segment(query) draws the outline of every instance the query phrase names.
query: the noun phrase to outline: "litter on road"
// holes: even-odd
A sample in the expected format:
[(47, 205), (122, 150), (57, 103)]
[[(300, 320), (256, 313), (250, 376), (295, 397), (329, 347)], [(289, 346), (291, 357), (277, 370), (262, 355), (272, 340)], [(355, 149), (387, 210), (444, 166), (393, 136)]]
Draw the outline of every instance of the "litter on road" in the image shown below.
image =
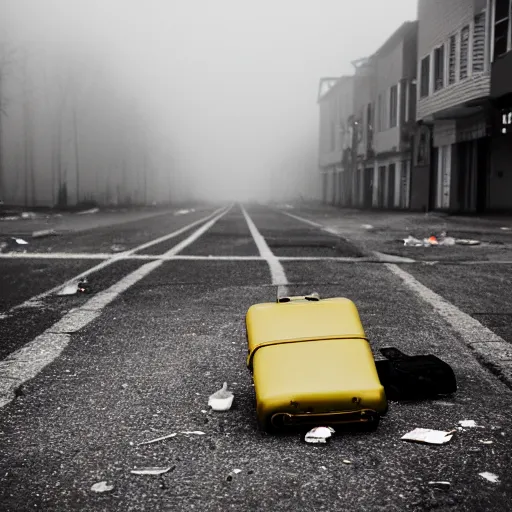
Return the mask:
[(351, 464), (353, 463), (349, 460), (346, 460), (346, 459), (342, 461), (344, 464)]
[(460, 426), (464, 428), (468, 428), (477, 427), (476, 422), (473, 420), (462, 420), (458, 422)]
[(433, 444), (440, 445), (448, 443), (451, 439), (455, 431), (441, 431), (429, 429), (421, 428), (417, 428), (401, 437), (402, 440), (411, 441), (429, 444)]
[(28, 242), (21, 238), (12, 237), (12, 238), (15, 242), (16, 243), (20, 245), (28, 245)]
[(450, 482), (446, 481), (429, 481), (428, 484), (430, 486), (439, 489), (446, 490), (450, 488), (451, 484)]
[(79, 215), (95, 214), (99, 212), (99, 208), (93, 208), (91, 209), (79, 212), (76, 213)]
[(214, 411), (226, 411), (230, 409), (232, 405), (234, 397), (233, 393), (227, 390), (227, 382), (224, 382), (222, 388), (214, 393), (209, 397), (208, 404)]
[(131, 470), (131, 474), (142, 475), (158, 475), (166, 473), (170, 471), (171, 467), (169, 466), (167, 467), (148, 467), (137, 469)]
[(171, 434), (154, 439), (146, 441), (141, 442), (136, 445), (139, 446), (146, 445), (150, 444), (165, 440), (171, 438), (175, 437), (178, 434), (176, 433), (171, 433)]
[(483, 472), (478, 475), (489, 481), (493, 483), (499, 483), (499, 477), (496, 475), (492, 473), (488, 472)]
[(78, 292), (82, 293), (86, 293), (90, 292), (90, 287), (87, 279), (83, 279), (83, 280), (76, 282), (69, 283), (62, 288), (57, 294), (59, 296), (65, 296), (74, 295), (78, 293)]
[(187, 435), (205, 435), (205, 433), (201, 431), (183, 431), (179, 433), (181, 433)]
[(195, 212), (195, 209), (183, 209), (176, 211), (174, 214), (175, 216), (180, 215), (186, 215), (186, 214)]
[(32, 238), (40, 238), (48, 236), (56, 236), (57, 234), (57, 232), (55, 230), (51, 229), (48, 229), (44, 230), (34, 231), (32, 234)]
[(119, 244), (113, 244), (111, 247), (112, 252), (122, 252), (126, 250), (126, 249), (123, 245)]
[(313, 444), (325, 444), (335, 431), (332, 427), (316, 427), (311, 430), (305, 435), (305, 442)]
[(430, 236), (429, 238), (419, 239), (414, 237), (410, 235), (406, 238), (401, 240), (404, 242), (404, 246), (411, 247), (421, 247), (444, 246), (452, 246), (459, 245), (474, 246), (482, 244), (479, 240), (462, 239), (458, 239), (451, 237), (449, 237), (444, 233), (438, 237), (434, 236)]
[(374, 226), (370, 224), (363, 224), (361, 227), (366, 230), (370, 230), (374, 229)]
[(108, 485), (106, 481), (102, 481), (92, 485), (91, 490), (98, 493), (106, 492), (110, 491), (114, 489), (114, 485)]
[(491, 440), (479, 440), (480, 443), (488, 445), (493, 444), (493, 441)]

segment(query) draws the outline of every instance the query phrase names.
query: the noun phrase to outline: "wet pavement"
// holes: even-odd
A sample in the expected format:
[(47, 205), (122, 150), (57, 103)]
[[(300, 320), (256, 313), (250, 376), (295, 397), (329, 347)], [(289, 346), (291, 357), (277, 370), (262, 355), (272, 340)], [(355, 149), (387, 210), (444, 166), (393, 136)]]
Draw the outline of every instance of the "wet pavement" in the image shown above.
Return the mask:
[[(281, 258), (290, 294), (317, 292), (323, 297), (347, 296), (355, 302), (377, 358), (379, 348), (392, 345), (412, 354), (434, 353), (452, 365), (460, 387), (454, 396), (420, 402), (392, 402), (376, 433), (340, 432), (325, 446), (307, 445), (299, 434), (269, 435), (257, 430), (253, 386), (245, 362), (247, 351), (244, 317), (251, 304), (275, 300), (279, 288), (273, 283), (268, 263), (261, 256), (238, 204), (219, 212), (217, 206), (178, 216), (172, 213), (69, 233), (28, 244), (34, 260), (4, 253), (0, 265), (0, 390), (9, 388), (0, 411), (0, 510), (355, 510), (507, 510), (512, 497), (511, 457), (512, 391), (502, 367), (496, 368), (467, 342), (467, 332), (437, 313), (425, 291), (416, 291), (396, 274), (395, 267), (488, 329), (506, 343), (512, 343), (510, 273), (512, 257), (505, 220), (469, 222), (449, 218), (406, 215), (343, 211), (316, 205), (273, 206), (243, 205), (274, 255)], [(9, 360), (45, 331), (51, 336), (69, 336), (60, 353), (31, 379), (12, 390), (7, 381), (19, 378)], [(496, 264), (492, 247), (404, 248), (395, 240), (440, 230), (503, 241)], [(464, 419), (475, 419), (477, 427), (457, 431), (450, 444), (434, 446), (403, 442), (400, 437), (416, 427), (452, 430)], [(104, 263), (89, 276), (92, 294), (62, 297), (46, 292), (74, 276)], [(226, 381), (235, 395), (232, 410), (217, 414), (207, 408), (208, 397)], [(57, 329), (54, 324), (74, 311), (95, 314), (75, 332)], [(159, 476), (130, 474), (131, 469), (148, 466), (169, 467), (169, 471)], [(16, 361), (16, 368), (31, 364), (47, 356), (41, 352)], [(139, 442), (177, 432), (176, 436), (158, 443), (137, 447)], [(98, 494), (90, 487), (104, 480), (114, 489)], [(450, 481), (449, 490), (434, 489), (431, 481)], [(485, 472), (496, 474), (500, 480), (494, 484), (478, 474)], [(114, 241), (124, 244), (126, 253), (108, 250)], [(381, 261), (385, 253), (399, 258), (392, 266)], [(70, 259), (82, 254), (103, 255), (101, 259)], [(193, 233), (213, 221), (196, 239)], [(63, 253), (70, 258), (51, 258)], [(194, 430), (205, 434), (182, 434)]]

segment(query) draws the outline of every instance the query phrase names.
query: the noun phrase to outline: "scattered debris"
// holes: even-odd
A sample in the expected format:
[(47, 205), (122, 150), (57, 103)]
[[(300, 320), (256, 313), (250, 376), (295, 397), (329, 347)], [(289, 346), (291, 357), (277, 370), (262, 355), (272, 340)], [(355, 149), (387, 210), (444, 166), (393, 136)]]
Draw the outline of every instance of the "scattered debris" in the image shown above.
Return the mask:
[(57, 234), (57, 232), (55, 230), (51, 229), (48, 229), (44, 230), (34, 231), (32, 234), (32, 238), (39, 238), (49, 236), (56, 236)]
[(88, 280), (85, 278), (79, 281), (66, 284), (57, 294), (59, 296), (65, 296), (74, 295), (78, 293), (78, 292), (83, 293), (87, 293), (91, 292), (90, 287)]
[(180, 215), (186, 215), (186, 214), (195, 212), (195, 209), (183, 209), (176, 211), (174, 214), (175, 216)]
[(64, 286), (57, 294), (59, 296), (64, 296), (73, 295), (77, 293), (78, 291), (78, 282), (73, 282), (75, 283), (70, 283)]
[(349, 460), (346, 460), (346, 459), (342, 461), (344, 464), (351, 464), (353, 463)]
[(501, 227), (500, 229), (504, 231), (510, 231), (512, 228), (508, 227)]
[(456, 239), (455, 242), (458, 245), (466, 245), (471, 246), (480, 245), (481, 243), (481, 242), (477, 240), (465, 239)]
[(3, 217), (0, 217), (0, 220), (5, 221), (9, 221), (18, 220), (22, 217), (16, 216), (7, 216)]
[(167, 467), (148, 467), (137, 469), (131, 470), (131, 474), (142, 475), (158, 475), (166, 473), (170, 471), (171, 467), (169, 466)]
[(437, 237), (433, 235), (429, 237), (422, 240), (414, 237), (411, 235), (404, 239), (403, 238), (404, 246), (413, 247), (421, 247), (444, 246), (466, 245), (473, 246), (482, 244), (479, 240), (461, 239), (455, 239), (455, 238), (446, 236), (446, 232), (443, 232)]
[(443, 490), (447, 490), (450, 489), (451, 483), (447, 481), (429, 481), (428, 484), (430, 486), (439, 489)]
[(478, 475), (489, 481), (493, 483), (499, 483), (499, 477), (496, 475), (492, 473), (488, 472), (483, 472)]
[(178, 434), (176, 433), (171, 433), (171, 434), (154, 439), (146, 441), (141, 442), (136, 445), (138, 446), (146, 445), (150, 444), (165, 440), (176, 436)]
[(224, 382), (222, 388), (214, 393), (209, 397), (208, 404), (214, 411), (226, 411), (230, 409), (233, 402), (234, 397), (233, 393), (227, 390), (227, 382)]
[(493, 444), (493, 441), (491, 440), (479, 440), (480, 443), (488, 445)]
[(119, 244), (113, 244), (111, 247), (112, 252), (122, 252), (126, 250), (126, 249), (123, 245)]
[(114, 489), (114, 485), (108, 485), (106, 481), (102, 481), (92, 485), (91, 490), (98, 493), (106, 492), (110, 491)]
[(373, 230), (374, 228), (374, 226), (369, 224), (364, 224), (360, 227), (366, 230)]
[(21, 214), (21, 218), (24, 219), (35, 219), (37, 216), (38, 215), (32, 212), (22, 212)]
[(477, 427), (476, 422), (473, 420), (462, 420), (458, 422), (460, 426), (464, 428), (468, 428)]
[(93, 208), (91, 209), (79, 212), (76, 213), (79, 215), (95, 214), (99, 212), (99, 208)]
[(28, 245), (28, 242), (21, 238), (12, 237), (12, 238), (17, 244), (22, 245)]
[(234, 475), (236, 475), (242, 472), (242, 470), (240, 469), (233, 469), (228, 475), (226, 478), (227, 481), (232, 481)]
[(313, 444), (325, 444), (335, 431), (332, 427), (316, 427), (311, 430), (305, 435), (305, 442)]
[(179, 433), (181, 433), (187, 435), (205, 435), (205, 433), (201, 431), (183, 431)]
[(412, 431), (404, 435), (401, 439), (403, 440), (412, 441), (430, 444), (435, 444), (439, 445), (443, 444), (448, 443), (451, 439), (455, 430), (449, 431), (450, 432), (427, 429), (421, 428), (417, 428)]

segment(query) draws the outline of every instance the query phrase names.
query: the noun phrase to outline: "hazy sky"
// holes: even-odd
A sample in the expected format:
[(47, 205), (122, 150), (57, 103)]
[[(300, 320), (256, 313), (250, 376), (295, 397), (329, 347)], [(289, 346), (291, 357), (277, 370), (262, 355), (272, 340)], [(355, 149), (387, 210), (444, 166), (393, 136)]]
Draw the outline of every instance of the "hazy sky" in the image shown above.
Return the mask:
[(192, 177), (197, 191), (220, 190), (244, 193), (269, 183), (283, 162), (316, 151), (318, 119), (316, 97), (319, 78), (352, 72), (350, 61), (374, 52), (402, 22), (416, 17), (416, 0), (267, 0), (250, 1), (240, 0), (0, 0), (0, 18), (7, 24), (7, 36), (32, 41), (53, 41), (67, 46), (101, 51), (120, 86), (128, 88), (140, 98), (171, 147), (183, 170)]

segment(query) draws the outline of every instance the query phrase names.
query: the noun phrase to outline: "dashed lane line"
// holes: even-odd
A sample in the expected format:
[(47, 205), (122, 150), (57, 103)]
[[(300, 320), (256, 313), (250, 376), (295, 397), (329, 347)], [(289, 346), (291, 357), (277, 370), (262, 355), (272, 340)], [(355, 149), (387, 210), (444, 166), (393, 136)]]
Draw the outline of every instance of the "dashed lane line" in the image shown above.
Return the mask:
[[(143, 265), (123, 278), (106, 290), (99, 293), (80, 307), (69, 312), (43, 333), (27, 344), (0, 362), (0, 408), (14, 400), (15, 389), (34, 377), (46, 366), (56, 359), (69, 343), (72, 334), (83, 328), (100, 316), (102, 309), (109, 304), (122, 293), (163, 264), (165, 260), (161, 259)], [(230, 207), (216, 215), (184, 240), (164, 254), (168, 256), (173, 256), (195, 241), (210, 228), (224, 215), (229, 211)]]
[(240, 205), (243, 214), (261, 257), (267, 261), (271, 273), (272, 283), (278, 286), (278, 296), (284, 296), (288, 294), (287, 281), (286, 275), (283, 267), (280, 261), (272, 252), (270, 248), (250, 217), (247, 213), (244, 207)]
[(10, 309), (10, 312), (20, 309), (34, 307), (40, 305), (40, 300), (56, 292), (67, 285), (90, 275), (116, 262), (123, 260), (137, 252), (166, 241), (176, 237), (198, 225), (218, 216), (222, 212), (226, 213), (230, 208), (223, 207), (215, 211), (211, 214), (189, 224), (178, 230), (158, 238), (145, 243), (130, 250), (119, 253), (87, 270), (50, 289), (45, 291)]

